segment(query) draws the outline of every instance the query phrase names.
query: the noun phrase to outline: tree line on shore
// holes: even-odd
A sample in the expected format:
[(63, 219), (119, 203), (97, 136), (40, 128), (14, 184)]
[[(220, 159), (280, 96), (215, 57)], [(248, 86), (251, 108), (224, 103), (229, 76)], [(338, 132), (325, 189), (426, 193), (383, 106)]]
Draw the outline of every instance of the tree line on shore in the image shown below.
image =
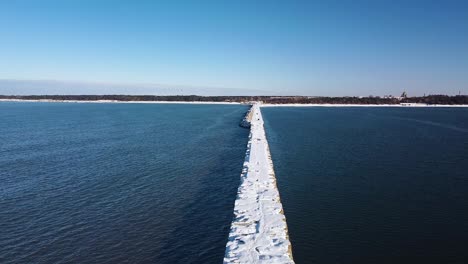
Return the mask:
[(81, 101), (96, 101), (100, 100), (123, 101), (173, 101), (196, 102), (235, 102), (246, 103), (254, 101), (261, 101), (265, 103), (276, 104), (389, 104), (412, 103), (454, 105), (468, 104), (468, 95), (459, 95), (455, 96), (441, 95), (431, 95), (419, 97), (380, 97), (376, 96), (362, 97), (319, 97), (297, 96), (208, 96), (186, 95), (163, 96), (147, 95), (0, 95), (0, 99), (34, 100)]

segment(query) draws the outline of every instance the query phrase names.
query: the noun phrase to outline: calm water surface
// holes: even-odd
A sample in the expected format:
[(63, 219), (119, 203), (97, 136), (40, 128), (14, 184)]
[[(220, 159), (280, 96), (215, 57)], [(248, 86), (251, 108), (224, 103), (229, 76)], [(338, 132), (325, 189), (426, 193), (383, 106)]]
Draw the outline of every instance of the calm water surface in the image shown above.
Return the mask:
[(468, 263), (468, 108), (322, 108), (262, 108), (280, 192), (287, 219), (295, 261), (299, 263)]
[(221, 263), (223, 257), (249, 131), (238, 127), (238, 123), (247, 109), (245, 106), (211, 105), (103, 104), (30, 103), (0, 103), (0, 263)]

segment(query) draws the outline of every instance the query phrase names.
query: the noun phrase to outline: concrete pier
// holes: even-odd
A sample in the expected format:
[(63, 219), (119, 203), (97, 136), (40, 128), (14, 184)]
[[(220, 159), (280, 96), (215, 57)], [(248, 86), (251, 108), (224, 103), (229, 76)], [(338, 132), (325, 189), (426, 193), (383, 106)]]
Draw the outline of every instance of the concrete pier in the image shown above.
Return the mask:
[(254, 104), (251, 109), (250, 124), (250, 133), (245, 160), (241, 176), (241, 183), (238, 189), (237, 198), (235, 202), (234, 217), (231, 227), (225, 253), (224, 263), (294, 263), (288, 233), (287, 226), (280, 198), (265, 132), (259, 104)]
[(241, 127), (248, 128), (250, 129), (251, 125), (252, 116), (253, 114), (252, 107), (251, 107), (246, 114), (239, 124)]

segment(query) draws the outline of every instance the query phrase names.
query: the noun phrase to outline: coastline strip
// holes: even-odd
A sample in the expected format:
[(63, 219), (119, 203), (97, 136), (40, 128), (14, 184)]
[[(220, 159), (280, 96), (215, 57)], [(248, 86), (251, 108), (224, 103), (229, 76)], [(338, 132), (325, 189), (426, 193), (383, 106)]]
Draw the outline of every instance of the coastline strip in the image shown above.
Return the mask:
[(417, 103), (411, 104), (273, 104), (265, 103), (267, 104), (262, 104), (261, 107), (398, 107), (409, 108), (440, 107), (468, 107), (468, 105), (441, 105), (415, 104)]
[(291, 244), (289, 240), (286, 220), (277, 187), (272, 162), (266, 137), (259, 104), (254, 104), (251, 110), (250, 121), (251, 125), (248, 146), (241, 176), (241, 183), (238, 189), (234, 210), (234, 215), (225, 252), (224, 263), (294, 263), (292, 255)]
[[(210, 104), (231, 105), (248, 104), (243, 102), (236, 102), (200, 101), (131, 101), (109, 100), (65, 100), (43, 99), (0, 99), (0, 102), (35, 102), (58, 103), (111, 103), (134, 104)], [(279, 104), (265, 103), (260, 106), (263, 107), (403, 107), (410, 108), (417, 107), (415, 108), (426, 107), (468, 107), (468, 105), (459, 104), (457, 105), (428, 104), (411, 103), (405, 104)]]
[(112, 103), (133, 104), (131, 103), (138, 104), (209, 104), (232, 105), (238, 105), (244, 103), (236, 102), (225, 102), (203, 101), (130, 101), (108, 100), (63, 100), (41, 99), (37, 99), (39, 100), (34, 99), (30, 100), (22, 99), (0, 99), (0, 102), (32, 102), (55, 103)]

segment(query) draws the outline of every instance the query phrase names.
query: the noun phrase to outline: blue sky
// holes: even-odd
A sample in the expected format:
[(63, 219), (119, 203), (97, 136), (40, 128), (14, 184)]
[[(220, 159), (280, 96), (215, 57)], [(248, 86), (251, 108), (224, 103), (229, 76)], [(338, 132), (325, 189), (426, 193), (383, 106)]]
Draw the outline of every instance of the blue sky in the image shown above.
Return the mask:
[[(0, 79), (7, 80), (9, 93), (34, 93), (20, 85), (16, 87), (11, 80), (50, 80), (99, 83), (124, 84), (128, 87), (124, 92), (131, 94), (133, 87), (143, 84), (153, 84), (186, 87), (206, 87), (221, 91), (256, 90), (266, 94), (337, 95), (371, 95), (400, 94), (404, 89), (411, 95), (468, 93), (468, 1), (441, 0), (389, 1), (378, 0), (360, 1), (125, 1), (112, 0), (25, 1), (0, 1)], [(48, 93), (47, 87), (43, 87), (41, 93)], [(0, 93), (5, 89), (0, 80)]]

